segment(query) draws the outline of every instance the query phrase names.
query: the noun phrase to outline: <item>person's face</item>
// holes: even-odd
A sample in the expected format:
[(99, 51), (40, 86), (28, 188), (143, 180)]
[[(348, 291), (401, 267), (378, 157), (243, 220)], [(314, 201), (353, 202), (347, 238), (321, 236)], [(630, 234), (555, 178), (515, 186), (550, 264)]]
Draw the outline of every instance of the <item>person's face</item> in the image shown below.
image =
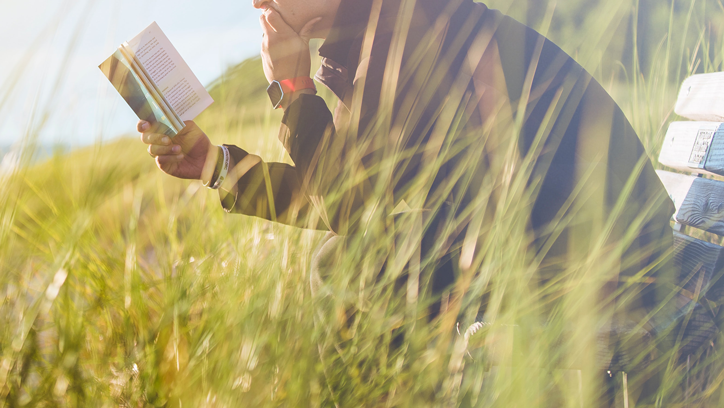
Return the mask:
[(276, 10), (290, 27), (295, 31), (299, 33), (306, 24), (316, 18), (321, 17), (320, 21), (313, 26), (312, 38), (325, 38), (334, 21), (340, 0), (252, 0), (254, 8), (265, 10), (269, 8)]

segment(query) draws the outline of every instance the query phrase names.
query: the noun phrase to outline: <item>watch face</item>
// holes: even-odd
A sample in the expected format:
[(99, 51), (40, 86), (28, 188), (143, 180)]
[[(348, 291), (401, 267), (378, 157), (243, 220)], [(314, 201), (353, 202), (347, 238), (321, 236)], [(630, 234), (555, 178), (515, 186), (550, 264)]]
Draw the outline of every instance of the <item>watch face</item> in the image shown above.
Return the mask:
[(282, 101), (284, 94), (281, 85), (278, 81), (274, 80), (267, 89), (267, 94), (268, 94), (272, 104), (275, 109), (279, 107)]

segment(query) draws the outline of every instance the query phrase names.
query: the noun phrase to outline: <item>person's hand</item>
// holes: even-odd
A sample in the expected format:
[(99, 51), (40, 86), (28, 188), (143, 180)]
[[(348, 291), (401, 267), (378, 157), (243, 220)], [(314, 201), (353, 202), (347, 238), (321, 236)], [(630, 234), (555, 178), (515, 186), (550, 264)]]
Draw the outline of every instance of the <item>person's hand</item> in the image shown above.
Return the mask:
[(157, 165), (164, 173), (183, 179), (201, 179), (204, 166), (208, 155), (210, 160), (215, 160), (217, 153), (206, 134), (192, 121), (185, 121), (185, 127), (175, 137), (171, 138), (165, 135), (147, 132), (151, 124), (142, 120), (137, 123), (137, 130), (142, 133), (141, 140), (149, 145), (148, 150), (149, 154), (154, 157)]
[(264, 72), (268, 81), (290, 79), (298, 77), (306, 77), (310, 75), (311, 63), (309, 45), (310, 36), (316, 23), (320, 21), (321, 17), (311, 20), (297, 33), (286, 23), (278, 11), (272, 8), (267, 8), (260, 17), (260, 21), (263, 32), (262, 50), (261, 54)]

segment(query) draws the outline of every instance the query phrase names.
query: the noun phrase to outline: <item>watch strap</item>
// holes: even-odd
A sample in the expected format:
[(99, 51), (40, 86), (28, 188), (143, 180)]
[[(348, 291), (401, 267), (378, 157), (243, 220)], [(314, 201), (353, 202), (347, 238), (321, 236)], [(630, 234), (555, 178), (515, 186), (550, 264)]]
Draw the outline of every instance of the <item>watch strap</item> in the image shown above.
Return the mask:
[(274, 79), (266, 90), (275, 109), (282, 107), (288, 102), (292, 94), (295, 92), (308, 89), (313, 91), (316, 95), (316, 87), (311, 77), (297, 77), (280, 81)]
[(278, 81), (280, 84), (285, 94), (289, 94), (303, 89), (312, 89), (316, 94), (316, 87), (314, 82), (312, 78), (308, 77), (297, 77), (295, 78)]

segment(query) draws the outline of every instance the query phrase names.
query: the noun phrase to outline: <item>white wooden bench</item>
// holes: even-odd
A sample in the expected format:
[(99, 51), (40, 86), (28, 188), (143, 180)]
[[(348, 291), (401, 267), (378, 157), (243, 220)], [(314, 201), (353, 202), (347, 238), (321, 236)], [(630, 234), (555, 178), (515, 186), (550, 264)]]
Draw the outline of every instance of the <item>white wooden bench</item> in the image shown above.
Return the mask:
[(659, 163), (678, 172), (656, 170), (675, 205), (674, 224), (674, 266), (677, 273), (678, 287), (674, 288), (684, 295), (685, 304), (677, 304), (681, 311), (676, 328), (683, 338), (679, 350), (680, 359), (690, 368), (695, 361), (701, 361), (711, 352), (719, 334), (719, 328), (724, 321), (720, 310), (724, 296), (722, 273), (724, 266), (724, 249), (719, 244), (724, 233), (724, 180), (724, 161), (724, 86), (724, 72), (709, 74), (694, 75), (683, 82), (675, 108), (676, 114), (690, 120), (673, 122), (668, 129), (659, 158)]

